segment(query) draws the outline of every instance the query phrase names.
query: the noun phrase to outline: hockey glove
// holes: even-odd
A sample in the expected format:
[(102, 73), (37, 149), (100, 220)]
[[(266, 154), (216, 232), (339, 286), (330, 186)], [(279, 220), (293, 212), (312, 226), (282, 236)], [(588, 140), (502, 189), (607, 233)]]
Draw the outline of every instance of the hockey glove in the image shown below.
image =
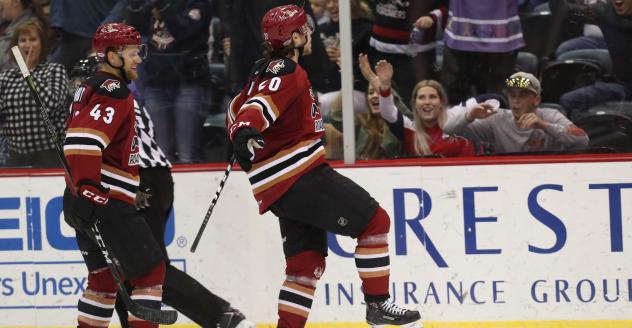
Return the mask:
[(236, 158), (243, 170), (247, 172), (252, 168), (252, 160), (254, 160), (254, 149), (256, 148), (260, 149), (264, 147), (265, 143), (262, 135), (257, 129), (246, 127), (238, 130), (233, 139), (233, 150)]
[(100, 183), (90, 180), (84, 180), (78, 183), (78, 195), (76, 198), (72, 208), (73, 218), (71, 218), (71, 224), (75, 229), (82, 230), (87, 229), (96, 222), (97, 218), (95, 212), (97, 209), (107, 204), (109, 200), (109, 196), (107, 195), (110, 189), (103, 187)]

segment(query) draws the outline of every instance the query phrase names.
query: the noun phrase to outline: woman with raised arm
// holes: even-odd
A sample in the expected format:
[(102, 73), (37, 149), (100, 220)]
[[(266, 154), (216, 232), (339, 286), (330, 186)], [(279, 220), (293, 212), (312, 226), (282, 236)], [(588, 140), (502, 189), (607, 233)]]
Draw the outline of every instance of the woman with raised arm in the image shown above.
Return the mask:
[[(366, 99), (366, 110), (356, 113), (354, 117), (356, 141), (356, 158), (364, 160), (386, 159), (398, 157), (402, 155), (402, 146), (401, 142), (390, 130), (387, 122), (380, 116), (379, 93), (379, 81), (376, 85), (377, 78), (371, 69), (366, 54), (359, 54), (359, 61), (360, 71), (367, 81), (368, 85)], [(331, 105), (330, 119), (333, 127), (341, 132), (342, 130), (342, 98), (340, 93)], [(412, 114), (407, 107), (401, 100), (396, 93), (394, 99), (395, 106), (407, 116), (412, 117)], [(332, 150), (330, 158), (342, 158), (342, 148)], [(327, 134), (328, 147), (332, 137), (342, 139), (342, 135), (338, 133), (336, 134)]]
[(385, 60), (381, 60), (375, 65), (376, 77), (372, 79), (373, 83), (379, 83), (380, 96), (379, 100), (382, 117), (389, 123), (389, 128), (403, 143), (405, 155), (416, 155), (420, 156), (437, 155), (448, 157), (461, 156), (475, 156), (475, 148), (473, 143), (465, 138), (445, 134), (442, 129), (447, 117), (447, 95), (442, 85), (434, 80), (423, 80), (417, 83), (413, 89), (411, 100), (411, 106), (413, 114), (412, 120), (400, 113), (394, 103), (391, 88), (393, 73), (393, 66)]

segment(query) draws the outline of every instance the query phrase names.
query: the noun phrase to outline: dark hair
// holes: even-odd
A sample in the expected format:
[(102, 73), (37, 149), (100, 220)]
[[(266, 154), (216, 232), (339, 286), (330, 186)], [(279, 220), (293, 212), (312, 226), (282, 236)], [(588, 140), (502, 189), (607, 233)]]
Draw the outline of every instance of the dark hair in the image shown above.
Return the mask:
[(38, 63), (43, 63), (48, 53), (49, 47), (49, 41), (45, 30), (42, 23), (38, 19), (30, 18), (20, 23), (15, 29), (12, 36), (10, 48), (14, 46), (18, 45), (19, 38), (22, 33), (27, 32), (34, 31), (38, 36), (40, 40), (41, 49), (40, 54), (38, 59)]
[(268, 59), (278, 58), (282, 57), (286, 57), (288, 54), (292, 54), (294, 50), (294, 49), (291, 45), (279, 50), (275, 49), (274, 48), (270, 42), (266, 41), (264, 41), (261, 45), (261, 49), (264, 57)]

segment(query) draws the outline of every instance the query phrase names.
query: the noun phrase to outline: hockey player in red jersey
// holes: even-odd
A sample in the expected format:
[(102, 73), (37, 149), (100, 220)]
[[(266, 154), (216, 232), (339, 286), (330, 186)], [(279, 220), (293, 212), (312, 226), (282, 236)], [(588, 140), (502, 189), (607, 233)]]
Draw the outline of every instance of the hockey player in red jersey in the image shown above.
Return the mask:
[(227, 117), (228, 131), (237, 160), (247, 173), (261, 213), (271, 210), (279, 219), (286, 262), (286, 278), (278, 297), (278, 327), (287, 328), (305, 327), (318, 281), (324, 271), (327, 252), (327, 231), (356, 238), (355, 261), (362, 284), (366, 306), (366, 321), (372, 325), (403, 325), (420, 320), (419, 312), (401, 308), (390, 301), (388, 235), (391, 220), (383, 208), (362, 188), (347, 178), (339, 174), (326, 164), (321, 139), (324, 130), (320, 110), (306, 73), (297, 62), (300, 56), (311, 51), (311, 30), (305, 12), (298, 6), (288, 5), (274, 8), (266, 13), (261, 24), (264, 41), (265, 58), (256, 62), (246, 87), (232, 100)]
[[(133, 287), (132, 300), (147, 307), (160, 308), (165, 268), (163, 254), (145, 221), (136, 211), (135, 200), (139, 180), (138, 167), (139, 162), (138, 143), (135, 126), (136, 122), (132, 96), (127, 86), (128, 82), (137, 78), (136, 66), (141, 62), (143, 49), (138, 31), (124, 24), (111, 23), (99, 26), (93, 39), (93, 46), (101, 60), (100, 71), (75, 91), (63, 149), (72, 178), (66, 176), (67, 186), (64, 196), (64, 216), (67, 222), (76, 229), (77, 242), (89, 271), (87, 287), (78, 303), (78, 327), (85, 328), (107, 327), (111, 319), (117, 292), (117, 287), (98, 245), (91, 238), (88, 227), (97, 222), (103, 239), (117, 259), (125, 277)], [(134, 328), (158, 328), (157, 324), (130, 316), (130, 326)]]

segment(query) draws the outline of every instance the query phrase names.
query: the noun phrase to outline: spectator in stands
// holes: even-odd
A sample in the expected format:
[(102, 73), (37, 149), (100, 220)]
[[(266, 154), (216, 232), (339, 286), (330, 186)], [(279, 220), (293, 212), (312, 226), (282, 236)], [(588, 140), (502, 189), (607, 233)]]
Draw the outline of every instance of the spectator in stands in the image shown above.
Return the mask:
[(539, 81), (531, 73), (519, 72), (510, 76), (506, 81), (506, 90), (509, 100), (510, 110), (498, 108), (487, 102), (478, 102), (475, 98), (471, 98), (463, 104), (450, 109), (447, 122), (444, 127), (445, 131), (465, 136), (474, 141), (491, 144), (496, 153), (539, 151), (553, 151), (574, 149), (588, 146), (588, 137), (584, 131), (576, 126), (557, 110), (539, 107), (541, 87)]
[[(0, 115), (6, 116), (6, 122), (2, 128), (1, 134), (8, 138), (9, 157), (6, 164), (10, 166), (61, 167), (54, 145), (47, 132), (47, 128), (40, 116), (40, 108), (30, 94), (30, 90), (24, 81), (21, 72), (15, 67), (0, 73)], [(63, 135), (67, 112), (65, 108), (68, 84), (67, 76), (63, 66), (53, 63), (45, 62), (48, 46), (48, 40), (43, 26), (38, 19), (30, 19), (23, 22), (15, 28), (10, 47), (17, 45), (26, 61), (27, 66), (35, 80), (38, 93), (59, 136)]]
[[(251, 63), (263, 57), (261, 50), (261, 45), (263, 41), (260, 30), (260, 23), (263, 16), (269, 9), (286, 4), (297, 4), (292, 0), (219, 0), (221, 9), (220, 17), (225, 35), (223, 42), (225, 52), (227, 56), (227, 68), (231, 93), (237, 93), (243, 88), (249, 76), (251, 67), (242, 63)], [(312, 41), (311, 55), (304, 54), (301, 60), (301, 66), (308, 72), (308, 77), (313, 88), (320, 93), (325, 93), (340, 90), (339, 67), (333, 62), (327, 59), (324, 46), (320, 38), (314, 37)], [(313, 36), (320, 35), (320, 27), (314, 23)], [(303, 7), (309, 15), (313, 15), (310, 4)]]
[(34, 17), (41, 20), (41, 23), (43, 23), (41, 12), (39, 7), (30, 0), (0, 0), (0, 72), (11, 67), (13, 64), (11, 57), (8, 53), (15, 28), (21, 23)]
[(522, 29), (516, 0), (449, 0), (450, 11), (447, 26), (444, 32), (444, 40), (445, 44), (441, 79), (443, 84), (447, 89), (451, 104), (455, 104), (475, 94), (490, 93), (500, 93), (503, 88), (503, 82), (505, 78), (514, 72), (517, 54), (517, 50), (525, 45), (522, 36)]
[(517, 0), (519, 8), (522, 13), (526, 13), (531, 12), (538, 7), (548, 2), (548, 0)]
[(225, 63), (228, 71), (229, 88), (233, 94), (239, 92), (245, 85), (251, 69), (250, 65), (244, 65), (244, 63), (253, 63), (262, 57), (262, 53), (260, 48), (263, 41), (260, 30), (260, 22), (265, 12), (274, 7), (285, 4), (289, 4), (289, 1), (277, 0), (218, 0), (220, 9), (220, 19), (224, 36), (223, 42), (224, 48), (224, 52), (227, 58)]
[(76, 63), (87, 55), (91, 48), (91, 39), (98, 26), (104, 23), (119, 22), (123, 20), (126, 7), (128, 0), (51, 0), (50, 9), (50, 24), (56, 31), (58, 35), (58, 40), (55, 48), (49, 58), (53, 62), (62, 64), (65, 68), (67, 73), (70, 73)]
[[(584, 26), (582, 27), (583, 31), (581, 36), (575, 37), (564, 41), (556, 48), (555, 56), (558, 57), (564, 53), (575, 50), (590, 49), (607, 49), (607, 44), (599, 27), (593, 24), (585, 24), (581, 22), (579, 23)], [(577, 0), (575, 2), (587, 5), (596, 3), (599, 0)]]
[(46, 21), (49, 22), (50, 12), (50, 4), (51, 0), (32, 0), (35, 2), (39, 5), (41, 9), (42, 17), (46, 18)]
[(389, 128), (403, 143), (404, 152), (406, 155), (421, 156), (437, 155), (449, 157), (456, 156), (471, 156), (475, 154), (474, 144), (465, 138), (446, 135), (443, 130), (447, 114), (447, 95), (442, 85), (434, 80), (423, 80), (417, 83), (413, 89), (410, 105), (413, 110), (413, 120), (398, 112), (393, 100), (392, 83), (394, 71), (392, 66), (388, 61), (380, 60), (375, 68), (379, 82), (379, 104), (381, 116), (389, 123)]
[(599, 81), (591, 85), (574, 90), (562, 95), (559, 103), (571, 112), (584, 111), (593, 106), (608, 101), (615, 101), (632, 100), (632, 0), (621, 0), (606, 2), (598, 2), (588, 6), (570, 4), (565, 0), (550, 0), (552, 12), (561, 19), (565, 14), (569, 14), (576, 19), (599, 26), (602, 32), (612, 60), (615, 82), (605, 82)]
[(149, 39), (148, 55), (144, 63), (146, 85), (143, 94), (145, 103), (156, 126), (157, 141), (170, 161), (184, 163), (200, 162), (201, 157), (200, 144), (202, 127), (206, 111), (205, 96), (210, 77), (209, 63), (207, 56), (211, 7), (207, 0), (178, 1), (172, 0), (159, 0), (155, 1), (131, 0), (129, 4), (129, 12), (128, 23), (138, 29), (141, 34)]
[[(370, 50), (369, 42), (372, 25), (372, 20), (373, 14), (369, 6), (361, 0), (350, 0), (351, 14), (352, 42), (352, 55), (354, 59), (354, 77), (361, 76), (356, 58), (361, 53), (368, 53)], [(327, 0), (327, 9), (330, 13), (331, 22), (321, 25), (320, 35), (326, 50), (329, 60), (340, 67), (340, 50), (339, 15), (338, 0)], [(363, 79), (355, 78), (354, 85), (353, 101), (355, 112), (364, 112), (367, 86), (367, 82)], [(321, 106), (321, 113), (324, 117), (329, 114), (333, 100), (337, 98), (339, 93), (339, 88), (331, 92), (319, 92), (318, 98)], [(340, 72), (337, 70), (330, 72), (329, 78), (333, 80), (340, 80)]]
[[(402, 155), (402, 145), (398, 138), (390, 131), (387, 123), (380, 115), (379, 93), (380, 81), (370, 67), (369, 61), (366, 54), (359, 54), (359, 61), (360, 69), (365, 79), (369, 82), (366, 97), (365, 111), (356, 113), (354, 121), (355, 125), (356, 143), (356, 158), (365, 160), (376, 159), (387, 159), (397, 157)], [(342, 132), (342, 108), (341, 93), (333, 102), (330, 117), (332, 124), (338, 131)], [(400, 96), (395, 95), (394, 102), (406, 115), (411, 116), (410, 112), (406, 106), (401, 102)], [(338, 159), (342, 157), (342, 149), (335, 150), (327, 149), (328, 153), (330, 159)], [(340, 144), (330, 139), (337, 138), (341, 138), (341, 134), (331, 133), (327, 135), (328, 146), (335, 144)]]
[(326, 7), (327, 3), (327, 0), (310, 0), (310, 3), (314, 17), (315, 20), (317, 25), (322, 25), (329, 22), (330, 20), (330, 14)]
[(440, 40), (447, 21), (447, 1), (416, 1), (378, 0), (375, 4), (375, 22), (372, 29), (370, 44), (375, 50), (375, 54), (370, 57), (374, 63), (382, 59), (386, 60), (393, 65), (395, 83), (402, 96), (410, 97), (413, 86), (418, 81), (433, 77), (437, 43), (436, 41)]

